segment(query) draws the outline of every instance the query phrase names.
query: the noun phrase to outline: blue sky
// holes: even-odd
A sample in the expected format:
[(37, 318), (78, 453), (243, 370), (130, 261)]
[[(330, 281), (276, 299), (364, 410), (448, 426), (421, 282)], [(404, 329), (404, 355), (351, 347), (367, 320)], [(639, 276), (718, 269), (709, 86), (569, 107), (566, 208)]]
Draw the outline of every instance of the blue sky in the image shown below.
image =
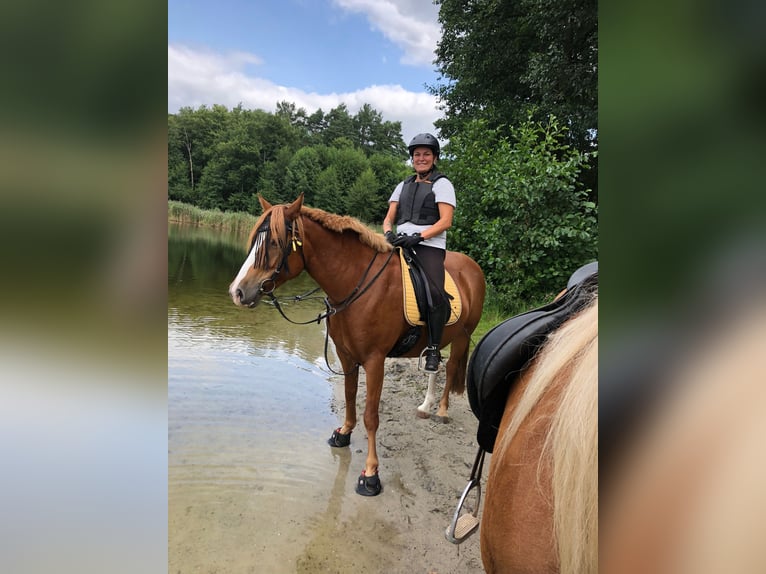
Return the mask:
[(388, 121), (401, 121), (404, 141), (423, 131), (435, 132), (433, 122), (441, 116), (436, 98), (427, 93), (425, 85), (435, 84), (438, 78), (433, 61), (440, 30), (438, 23), (438, 7), (427, 0), (192, 0), (168, 0), (168, 111), (172, 113), (181, 107), (220, 104), (231, 108), (241, 102), (244, 107), (274, 111), (278, 101), (285, 100), (304, 108), (310, 113), (321, 107), (326, 112), (344, 102), (353, 114), (367, 102)]

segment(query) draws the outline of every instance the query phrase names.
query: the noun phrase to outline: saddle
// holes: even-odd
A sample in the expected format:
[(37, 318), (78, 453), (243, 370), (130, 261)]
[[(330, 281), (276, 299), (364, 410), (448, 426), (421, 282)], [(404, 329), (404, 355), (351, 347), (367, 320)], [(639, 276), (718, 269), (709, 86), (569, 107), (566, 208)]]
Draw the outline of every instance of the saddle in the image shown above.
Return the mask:
[(580, 268), (571, 275), (564, 293), (551, 303), (508, 319), (491, 329), (479, 342), (472, 353), (467, 372), (467, 388), (470, 407), (479, 421), (477, 439), (481, 448), (492, 453), (508, 395), (513, 385), (544, 342), (548, 334), (559, 327), (570, 317), (582, 309), (592, 298), (598, 284), (598, 262), (592, 262)]
[[(420, 326), (425, 324), (425, 315), (427, 308), (426, 284), (416, 260), (404, 249), (399, 249), (402, 269), (403, 297), (405, 319), (411, 326)], [(459, 292), (455, 283), (449, 272), (445, 270), (445, 280), (444, 289), (450, 302), (451, 313), (445, 325), (451, 325), (459, 320), (462, 310), (462, 305)]]

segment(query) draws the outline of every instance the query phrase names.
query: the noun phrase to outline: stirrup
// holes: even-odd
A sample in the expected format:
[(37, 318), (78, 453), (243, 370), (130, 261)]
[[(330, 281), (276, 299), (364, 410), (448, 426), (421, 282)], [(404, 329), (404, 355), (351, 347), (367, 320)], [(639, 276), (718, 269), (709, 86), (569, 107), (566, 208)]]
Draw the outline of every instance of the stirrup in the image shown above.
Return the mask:
[[(476, 458), (469, 482), (462, 494), (452, 520), (445, 532), (445, 538), (450, 542), (457, 545), (462, 543), (478, 530), (480, 522), (478, 515), (481, 499), (481, 486), (480, 481), (484, 458), (485, 451), (480, 448)], [(461, 515), (461, 511), (465, 503), (470, 492), (474, 487), (476, 490), (476, 500), (475, 505), (472, 510), (469, 506), (467, 512)]]
[[(426, 368), (428, 359), (427, 354), (430, 349), (427, 345), (420, 354), (418, 358), (418, 370), (431, 374), (438, 372), (438, 367), (441, 360), (440, 354), (438, 348), (436, 350), (437, 362), (436, 369), (432, 370), (429, 370)], [(423, 364), (425, 358), (425, 365)]]

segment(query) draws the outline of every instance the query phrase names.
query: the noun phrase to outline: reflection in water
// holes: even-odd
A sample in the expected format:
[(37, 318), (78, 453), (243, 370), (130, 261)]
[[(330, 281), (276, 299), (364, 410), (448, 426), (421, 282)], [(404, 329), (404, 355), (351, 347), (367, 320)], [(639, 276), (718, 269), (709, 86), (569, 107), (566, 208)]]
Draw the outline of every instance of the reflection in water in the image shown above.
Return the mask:
[[(295, 326), (286, 322), (272, 307), (262, 305), (252, 310), (234, 307), (226, 290), (244, 258), (241, 238), (226, 237), (214, 231), (170, 225), (169, 233), (168, 264), (168, 447), (169, 571), (294, 572), (296, 557), (311, 538), (314, 526), (309, 517), (320, 514), (327, 506), (327, 485), (335, 478), (336, 462), (325, 441), (336, 422), (333, 406), (333, 386), (324, 362), (324, 325)], [(299, 321), (314, 317), (323, 308), (321, 302), (286, 305), (286, 312)], [(305, 275), (284, 287), (282, 295), (304, 293), (316, 285)]]

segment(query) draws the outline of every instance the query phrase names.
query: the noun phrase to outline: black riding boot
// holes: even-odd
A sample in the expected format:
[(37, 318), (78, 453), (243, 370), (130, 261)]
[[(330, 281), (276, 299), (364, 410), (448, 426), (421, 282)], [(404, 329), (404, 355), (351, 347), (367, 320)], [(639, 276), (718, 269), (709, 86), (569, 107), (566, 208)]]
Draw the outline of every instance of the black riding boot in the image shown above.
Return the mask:
[(425, 350), (426, 359), (425, 364), (425, 371), (430, 372), (437, 372), (440, 359), (439, 347), (445, 323), (450, 315), (446, 315), (450, 308), (444, 304), (439, 306), (429, 308), (426, 319), (428, 339), (428, 345)]

